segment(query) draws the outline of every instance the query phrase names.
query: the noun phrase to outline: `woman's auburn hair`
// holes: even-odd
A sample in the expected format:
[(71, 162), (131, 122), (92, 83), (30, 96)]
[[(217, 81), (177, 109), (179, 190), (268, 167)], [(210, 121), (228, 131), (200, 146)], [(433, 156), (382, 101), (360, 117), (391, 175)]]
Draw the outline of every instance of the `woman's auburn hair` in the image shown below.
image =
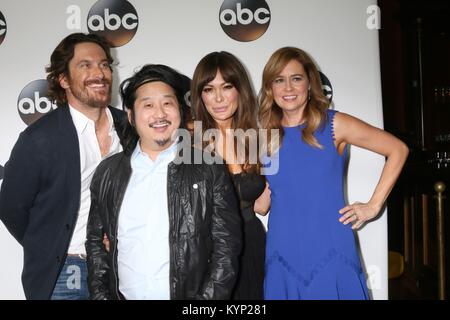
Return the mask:
[[(292, 47), (283, 47), (273, 53), (266, 64), (263, 72), (262, 81), (262, 87), (258, 97), (260, 106), (259, 115), (259, 119), (261, 127), (268, 130), (268, 140), (265, 144), (269, 155), (275, 153), (283, 141), (284, 131), (281, 121), (283, 116), (282, 109), (275, 103), (273, 95), (272, 84), (275, 79), (290, 61), (295, 60), (299, 62), (303, 67), (310, 84), (309, 99), (307, 103), (303, 114), (303, 118), (305, 125), (302, 129), (302, 133), (301, 138), (309, 145), (322, 149), (323, 147), (315, 138), (314, 133), (324, 124), (327, 119), (327, 110), (330, 104), (329, 100), (324, 95), (320, 76), (317, 68), (314, 62), (306, 52), (298, 48)], [(272, 144), (271, 139), (271, 129), (279, 129), (279, 139), (276, 139)]]

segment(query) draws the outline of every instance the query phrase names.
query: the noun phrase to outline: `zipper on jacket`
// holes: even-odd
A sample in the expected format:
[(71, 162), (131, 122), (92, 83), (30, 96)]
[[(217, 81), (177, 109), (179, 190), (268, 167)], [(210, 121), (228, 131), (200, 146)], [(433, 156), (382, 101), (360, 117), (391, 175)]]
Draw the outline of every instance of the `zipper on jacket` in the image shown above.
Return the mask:
[(169, 260), (169, 275), (170, 295), (170, 299), (173, 300), (177, 295), (175, 291), (176, 287), (175, 281), (173, 281), (174, 265), (176, 260), (174, 254), (172, 246), (173, 246), (171, 242), (173, 241), (174, 234), (175, 230), (175, 226), (173, 225), (175, 222), (172, 216), (173, 215), (172, 204), (169, 200), (171, 195), (169, 186), (171, 185), (170, 180), (171, 176), (170, 171), (173, 170), (173, 161), (168, 164), (167, 177), (166, 181), (167, 181), (166, 191), (167, 193), (169, 228)]

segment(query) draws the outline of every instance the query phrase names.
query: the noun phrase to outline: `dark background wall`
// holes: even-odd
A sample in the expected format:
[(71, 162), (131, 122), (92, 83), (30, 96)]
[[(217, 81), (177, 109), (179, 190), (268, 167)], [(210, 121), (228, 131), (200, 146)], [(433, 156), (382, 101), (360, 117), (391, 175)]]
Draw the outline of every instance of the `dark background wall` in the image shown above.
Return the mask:
[[(437, 299), (437, 270), (438, 252), (437, 225), (434, 184), (439, 181), (446, 183), (448, 196), (450, 163), (449, 158), (450, 152), (450, 1), (429, 1), (379, 0), (382, 16), (382, 27), (380, 31), (380, 50), (384, 121), (385, 129), (404, 140), (410, 146), (410, 156), (403, 172), (388, 201), (388, 226), (389, 250), (400, 253), (405, 261), (405, 271), (402, 277), (390, 281), (390, 298), (397, 299)], [(449, 253), (450, 215), (448, 200), (445, 204), (445, 243)], [(450, 261), (446, 253), (447, 266), (446, 271), (447, 293), (449, 290)]]

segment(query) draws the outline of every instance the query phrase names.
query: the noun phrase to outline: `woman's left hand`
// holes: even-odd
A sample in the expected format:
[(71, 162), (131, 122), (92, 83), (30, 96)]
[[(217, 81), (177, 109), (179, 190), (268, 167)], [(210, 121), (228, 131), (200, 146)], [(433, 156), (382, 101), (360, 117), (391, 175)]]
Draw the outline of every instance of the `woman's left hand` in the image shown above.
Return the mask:
[(343, 216), (338, 220), (345, 225), (351, 223), (353, 224), (352, 229), (357, 229), (361, 227), (365, 222), (372, 219), (376, 217), (381, 209), (381, 207), (368, 203), (364, 203), (356, 202), (343, 208), (338, 212)]

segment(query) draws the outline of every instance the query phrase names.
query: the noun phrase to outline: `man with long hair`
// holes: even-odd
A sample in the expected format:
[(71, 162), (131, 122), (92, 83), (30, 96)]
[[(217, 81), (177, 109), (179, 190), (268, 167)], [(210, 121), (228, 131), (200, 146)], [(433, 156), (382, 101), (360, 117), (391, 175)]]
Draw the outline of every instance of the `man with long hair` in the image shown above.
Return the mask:
[(13, 149), (9, 160), (5, 167), (4, 179), (0, 195), (0, 218), (10, 232), (23, 247), (24, 253), (24, 263), (22, 279), (26, 299), (88, 299), (85, 241), (86, 237), (86, 227), (90, 205), (90, 192), (89, 188), (94, 171), (101, 160), (122, 150), (120, 141), (121, 123), (126, 120), (125, 112), (108, 107), (111, 99), (112, 71), (111, 65), (113, 61), (108, 43), (101, 37), (93, 34), (74, 33), (63, 39), (53, 51), (50, 64), (47, 68), (50, 98), (57, 103), (58, 108), (38, 120), (21, 133)]

